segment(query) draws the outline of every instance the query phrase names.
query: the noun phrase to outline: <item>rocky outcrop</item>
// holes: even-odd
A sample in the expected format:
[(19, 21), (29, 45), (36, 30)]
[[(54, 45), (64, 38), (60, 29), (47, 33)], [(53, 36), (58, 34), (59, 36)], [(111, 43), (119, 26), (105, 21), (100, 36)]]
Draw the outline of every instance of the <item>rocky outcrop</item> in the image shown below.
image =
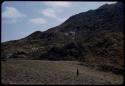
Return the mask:
[[(111, 4), (112, 5), (106, 4), (104, 5), (95, 10), (88, 10), (90, 11), (80, 13), (72, 16), (63, 23), (61, 25), (51, 28), (46, 31), (42, 32), (41, 31), (37, 31), (26, 37), (18, 40), (10, 41), (3, 43), (2, 44), (2, 58), (8, 58), (11, 54), (11, 58), (20, 58), (25, 59), (23, 58), (30, 59), (37, 59), (58, 60), (78, 60), (86, 64), (91, 64), (95, 66), (99, 65), (103, 69), (105, 70), (105, 67), (109, 66), (109, 70), (111, 66), (112, 67), (116, 69), (119, 68), (118, 70), (123, 70), (123, 63), (124, 58), (123, 53), (123, 46), (124, 38), (123, 34), (124, 26), (124, 14), (123, 3), (117, 2), (119, 3)], [(16, 53), (18, 51), (22, 51), (26, 53), (28, 54), (24, 54), (24, 53), (20, 55)]]

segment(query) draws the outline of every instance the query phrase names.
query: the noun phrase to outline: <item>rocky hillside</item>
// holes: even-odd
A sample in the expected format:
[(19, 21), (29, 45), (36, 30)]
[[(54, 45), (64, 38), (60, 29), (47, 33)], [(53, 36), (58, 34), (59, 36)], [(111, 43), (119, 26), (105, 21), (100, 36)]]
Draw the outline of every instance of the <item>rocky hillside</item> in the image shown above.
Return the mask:
[(63, 23), (61, 25), (51, 28), (46, 31), (42, 32), (41, 31), (37, 31), (26, 37), (18, 40), (10, 41), (2, 43), (2, 57), (3, 59), (7, 58), (30, 59), (38, 59), (59, 60), (79, 60), (87, 64), (98, 65), (100, 65), (104, 67), (107, 66), (111, 69), (114, 68), (118, 68), (123, 69), (123, 56), (123, 46), (124, 39), (123, 41), (124, 19), (124, 14), (123, 3), (117, 2), (119, 3), (111, 4), (106, 4), (102, 6), (95, 10), (88, 10), (90, 11), (80, 13), (72, 16)]

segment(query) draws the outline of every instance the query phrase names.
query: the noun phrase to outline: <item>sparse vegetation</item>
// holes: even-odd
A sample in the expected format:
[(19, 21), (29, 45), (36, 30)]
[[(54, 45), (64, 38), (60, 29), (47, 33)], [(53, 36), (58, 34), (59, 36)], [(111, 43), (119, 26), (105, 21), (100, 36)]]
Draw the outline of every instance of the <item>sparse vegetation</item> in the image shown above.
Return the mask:
[[(116, 85), (123, 84), (123, 76), (114, 74), (112, 73), (101, 72), (90, 68), (82, 65), (77, 65), (80, 63), (76, 61), (55, 61), (31, 60), (7, 60), (6, 62), (2, 61), (2, 79), (2, 83), (5, 84), (35, 84), (56, 85), (54, 84), (63, 85), (65, 84), (70, 85), (75, 85), (79, 84), (83, 85), (102, 85), (111, 84)], [(78, 67), (79, 71), (79, 75), (77, 78), (76, 72)]]
[[(2, 82), (5, 84), (42, 84), (119, 84), (123, 83), (124, 59), (123, 46), (124, 48), (124, 32), (123, 34), (124, 26), (124, 17), (123, 12), (124, 12), (122, 3), (118, 2), (119, 3), (108, 5), (104, 5), (99, 8), (95, 10), (90, 10), (86, 12), (80, 13), (70, 17), (70, 18), (60, 25), (49, 29), (43, 32), (37, 31), (26, 37), (21, 39), (5, 42), (1, 44), (2, 49)], [(75, 74), (76, 67), (80, 67), (80, 71), (81, 75), (79, 78), (76, 78), (74, 72)], [(76, 64), (77, 61), (80, 62), (80, 66)], [(41, 61), (43, 60), (51, 60), (49, 61)]]

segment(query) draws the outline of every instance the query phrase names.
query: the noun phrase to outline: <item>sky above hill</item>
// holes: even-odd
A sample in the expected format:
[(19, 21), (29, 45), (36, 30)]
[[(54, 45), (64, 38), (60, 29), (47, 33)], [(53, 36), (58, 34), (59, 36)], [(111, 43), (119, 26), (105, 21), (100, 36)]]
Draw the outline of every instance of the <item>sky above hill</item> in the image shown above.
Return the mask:
[(44, 31), (52, 27), (54, 27), (61, 24), (62, 23), (71, 16), (77, 14), (81, 12), (83, 12), (87, 11), (91, 9), (96, 9), (102, 5), (108, 3), (108, 4), (117, 3), (115, 2), (87, 2), (79, 1), (71, 2), (53, 1), (54, 2), (46, 1), (10, 1), (6, 1), (2, 3), (2, 37), (2, 42), (6, 41), (19, 39), (25, 37), (29, 35), (35, 31)]

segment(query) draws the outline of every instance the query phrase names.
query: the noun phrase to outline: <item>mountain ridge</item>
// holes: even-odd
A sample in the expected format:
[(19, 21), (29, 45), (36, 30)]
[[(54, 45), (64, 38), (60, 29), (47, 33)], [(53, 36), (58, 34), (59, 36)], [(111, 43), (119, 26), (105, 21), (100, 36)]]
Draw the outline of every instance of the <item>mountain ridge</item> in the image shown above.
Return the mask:
[(12, 58), (17, 59), (15, 58), (26, 59), (37, 59), (44, 60), (42, 59), (51, 60), (77, 60), (81, 61), (81, 62), (89, 65), (91, 64), (96, 66), (101, 65), (101, 67), (108, 66), (110, 70), (114, 70), (116, 68), (120, 68), (118, 69), (123, 70), (123, 61), (124, 57), (123, 54), (123, 49), (124, 43), (123, 45), (124, 39), (123, 41), (124, 35), (123, 37), (124, 23), (124, 14), (123, 3), (118, 2), (118, 3), (108, 5), (104, 5), (94, 10), (88, 10), (90, 11), (80, 13), (72, 16), (63, 23), (58, 26), (49, 29), (43, 32), (41, 31), (37, 31), (22, 39), (8, 42), (2, 43), (2, 58)]

